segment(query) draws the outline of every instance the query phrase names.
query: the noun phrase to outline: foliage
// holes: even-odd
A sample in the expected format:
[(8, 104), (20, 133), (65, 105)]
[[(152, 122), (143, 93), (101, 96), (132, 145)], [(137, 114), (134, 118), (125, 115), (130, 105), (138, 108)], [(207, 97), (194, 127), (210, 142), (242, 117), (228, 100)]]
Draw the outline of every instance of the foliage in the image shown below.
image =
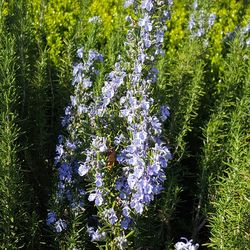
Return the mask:
[(221, 63), (226, 45), (224, 42), (228, 35), (232, 33), (241, 27), (245, 27), (249, 19), (250, 6), (244, 0), (238, 1), (234, 0), (222, 1), (182, 1), (184, 0), (174, 2), (171, 20), (170, 19), (167, 23), (169, 30), (166, 37), (167, 41), (167, 54), (172, 57), (175, 49), (182, 47), (182, 43), (185, 37), (191, 34), (188, 29), (193, 14), (201, 10), (205, 13), (211, 14), (215, 14), (215, 21), (210, 30), (206, 30), (205, 38), (203, 42), (207, 43), (208, 47), (206, 51), (206, 58), (211, 62), (213, 66), (210, 70), (214, 70), (214, 68), (221, 67)]
[(96, 36), (101, 38), (98, 39), (109, 39), (113, 31), (114, 33), (118, 28), (121, 29), (125, 24), (125, 18), (124, 13), (122, 16), (122, 8), (120, 8), (124, 1), (120, 0), (111, 0), (103, 1), (93, 0), (89, 7), (89, 15), (90, 17), (99, 16), (101, 20), (102, 25), (101, 23), (100, 34)]
[[(210, 214), (211, 238), (211, 244), (208, 245), (215, 249), (219, 248), (228, 249), (242, 249), (249, 244), (248, 229), (245, 223), (248, 219), (249, 204), (248, 195), (249, 191), (247, 186), (248, 176), (247, 172), (249, 167), (248, 159), (249, 155), (249, 148), (247, 144), (249, 132), (248, 122), (249, 118), (248, 112), (249, 106), (249, 58), (245, 55), (246, 52), (237, 42), (231, 46), (231, 51), (226, 59), (225, 76), (223, 77), (224, 87), (221, 94), (221, 98), (217, 106), (218, 111), (212, 115), (207, 125), (205, 132), (206, 140), (204, 148), (204, 157), (202, 163), (202, 178), (208, 178), (200, 182), (207, 185), (201, 194), (201, 199), (205, 199), (207, 191), (208, 193), (208, 201), (202, 215)], [(237, 229), (235, 232), (232, 227)]]
[(61, 57), (63, 49), (65, 42), (73, 36), (75, 31), (75, 27), (77, 23), (77, 19), (80, 13), (80, 5), (77, 0), (71, 1), (73, 0), (65, 0), (63, 1), (59, 0), (57, 1), (49, 1), (45, 8), (44, 13), (44, 23), (46, 38), (46, 42), (50, 49), (49, 51), (52, 61), (57, 64), (60, 57)]
[(16, 109), (18, 101), (18, 87), (16, 83), (15, 70), (14, 39), (3, 31), (3, 26), (1, 26), (0, 37), (1, 44), (0, 53), (0, 79), (1, 83), (0, 100), (1, 105), (0, 112), (1, 121), (0, 128), (0, 195), (1, 199), (0, 204), (0, 213), (1, 217), (0, 224), (0, 247), (3, 249), (16, 249), (23, 246), (33, 245), (34, 236), (36, 233), (37, 222), (30, 219), (32, 211), (29, 211), (29, 206), (31, 202), (29, 198), (29, 190), (22, 172), (18, 158), (18, 153), (20, 152), (20, 148), (18, 144), (18, 140), (20, 135), (20, 129), (17, 123), (17, 113)]

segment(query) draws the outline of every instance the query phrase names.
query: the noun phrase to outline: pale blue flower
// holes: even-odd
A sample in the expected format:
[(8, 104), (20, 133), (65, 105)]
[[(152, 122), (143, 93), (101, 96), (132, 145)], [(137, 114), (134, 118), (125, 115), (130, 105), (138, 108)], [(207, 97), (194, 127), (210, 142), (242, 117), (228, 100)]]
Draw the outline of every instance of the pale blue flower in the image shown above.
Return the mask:
[(55, 230), (58, 234), (59, 233), (66, 229), (67, 228), (67, 224), (65, 220), (59, 219), (59, 220), (55, 222)]
[(107, 236), (106, 233), (107, 232), (100, 232), (98, 228), (96, 231), (93, 227), (87, 227), (87, 231), (90, 237), (91, 237), (91, 241), (101, 241), (105, 240)]
[(164, 39), (164, 31), (160, 30), (158, 30), (155, 35), (156, 39), (156, 43), (163, 43)]
[(94, 16), (90, 18), (89, 18), (88, 22), (91, 23), (101, 23), (102, 21), (101, 17), (99, 16)]
[(103, 174), (99, 173), (96, 173), (95, 179), (95, 183), (97, 187), (101, 187), (103, 184), (102, 178)]
[(134, 0), (125, 0), (124, 7), (126, 8), (133, 4), (134, 2)]
[(131, 189), (133, 189), (135, 186), (138, 180), (135, 175), (131, 174), (129, 174), (128, 179), (128, 184)]
[(101, 206), (103, 204), (103, 200), (102, 193), (99, 189), (95, 189), (95, 192), (91, 193), (88, 198), (89, 201), (95, 201), (95, 205), (97, 206)]
[(113, 225), (118, 221), (118, 219), (115, 212), (113, 208), (109, 208), (111, 209), (106, 209), (103, 211), (103, 215), (106, 220), (109, 221), (110, 224)]
[(151, 11), (153, 7), (153, 5), (152, 0), (142, 0), (141, 7), (142, 9), (146, 9), (147, 11)]
[(56, 221), (56, 213), (52, 211), (48, 213), (46, 221), (47, 225), (51, 225), (52, 224)]
[(138, 214), (142, 214), (144, 207), (144, 205), (138, 200), (133, 200), (133, 202), (132, 200), (130, 204), (131, 206), (131, 207), (135, 209), (135, 210)]
[(77, 55), (81, 60), (83, 57), (83, 48), (79, 48), (77, 51)]
[(246, 41), (246, 45), (249, 46), (250, 46), (250, 39), (249, 37)]
[(216, 14), (213, 13), (209, 15), (208, 24), (210, 29), (214, 24), (216, 19)]
[(152, 24), (150, 20), (150, 18), (148, 14), (145, 14), (143, 18), (140, 18), (138, 23), (140, 27), (144, 27), (145, 31), (152, 31)]
[(170, 114), (169, 109), (169, 107), (165, 105), (162, 105), (160, 109), (161, 113), (161, 118), (163, 122), (168, 118)]
[(245, 34), (249, 32), (250, 30), (250, 23), (248, 24), (243, 28), (242, 29), (242, 34)]
[(96, 135), (93, 139), (92, 144), (93, 147), (101, 152), (106, 152), (107, 150), (108, 149), (106, 143), (107, 145), (107, 139), (103, 137), (97, 136)]
[(127, 249), (128, 245), (128, 242), (125, 236), (118, 236), (120, 237), (116, 237), (114, 240), (116, 243), (116, 247), (117, 245), (118, 249), (123, 250), (123, 249)]
[(193, 4), (194, 11), (195, 10), (198, 8), (198, 4), (197, 0), (195, 0)]
[(81, 176), (83, 176), (87, 174), (90, 169), (89, 165), (88, 167), (86, 163), (83, 163), (82, 165), (81, 163), (78, 169), (78, 174)]
[(130, 217), (130, 212), (131, 210), (127, 204), (122, 210), (122, 212), (123, 216), (128, 217)]
[(199, 248), (199, 244), (197, 244), (193, 245), (193, 240), (188, 241), (188, 239), (184, 237), (181, 237), (181, 239), (186, 241), (186, 243), (182, 242), (177, 242), (174, 247), (175, 247), (176, 250), (197, 250)]
[(195, 26), (196, 25), (195, 20), (194, 14), (191, 14), (190, 19), (188, 25), (189, 30), (192, 31)]

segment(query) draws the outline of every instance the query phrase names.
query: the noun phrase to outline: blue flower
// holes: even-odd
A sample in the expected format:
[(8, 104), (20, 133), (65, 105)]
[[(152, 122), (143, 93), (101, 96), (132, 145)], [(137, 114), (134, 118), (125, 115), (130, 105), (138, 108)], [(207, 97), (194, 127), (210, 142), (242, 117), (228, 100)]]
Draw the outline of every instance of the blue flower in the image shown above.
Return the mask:
[(134, 188), (136, 184), (138, 179), (137, 178), (135, 175), (131, 174), (129, 174), (128, 179), (128, 184), (131, 189), (133, 189)]
[(56, 146), (56, 151), (55, 164), (57, 164), (60, 160), (64, 152), (63, 145), (60, 144)]
[(163, 43), (164, 37), (164, 31), (160, 30), (157, 30), (156, 35), (155, 33), (156, 43)]
[(165, 10), (163, 13), (162, 23), (163, 21), (163, 24), (166, 20), (171, 18), (171, 15), (169, 10)]
[(52, 211), (48, 213), (46, 221), (46, 224), (49, 225), (53, 224), (56, 220), (56, 216), (57, 217), (55, 212)]
[(152, 23), (151, 23), (149, 15), (146, 13), (143, 18), (140, 18), (138, 23), (140, 27), (144, 27), (145, 31), (152, 31)]
[(88, 198), (89, 201), (95, 201), (95, 205), (97, 206), (101, 206), (103, 204), (103, 200), (102, 193), (99, 189), (95, 189), (95, 192), (90, 194)]
[(208, 24), (210, 29), (213, 25), (214, 25), (216, 17), (216, 14), (213, 13), (209, 15)]
[(90, 18), (89, 18), (88, 22), (91, 23), (99, 23), (103, 21), (101, 19), (100, 16), (94, 16)]
[(177, 242), (174, 247), (175, 247), (176, 250), (197, 250), (199, 248), (199, 244), (197, 244), (193, 245), (193, 240), (188, 241), (188, 239), (184, 237), (181, 237), (181, 239), (186, 241), (186, 243), (182, 242)]
[(171, 7), (173, 4), (173, 0), (168, 0), (168, 3)]
[(91, 50), (89, 52), (89, 56), (88, 60), (91, 61), (96, 60), (98, 58), (99, 54), (100, 53), (95, 52), (97, 51)]
[(246, 45), (249, 46), (250, 46), (250, 39), (249, 37), (246, 41)]
[(194, 14), (191, 14), (190, 19), (188, 25), (189, 30), (192, 31), (195, 26), (196, 22), (195, 24)]
[(66, 147), (71, 150), (75, 150), (77, 146), (76, 145), (75, 143), (68, 140), (66, 140)]
[(124, 208), (123, 206), (122, 212), (123, 216), (128, 217), (130, 217), (130, 212), (131, 210), (127, 204)]
[(67, 228), (67, 224), (65, 220), (59, 219), (59, 220), (55, 222), (55, 230), (58, 234), (59, 233), (66, 229)]
[(118, 219), (115, 212), (113, 208), (109, 208), (111, 209), (106, 209), (103, 211), (103, 215), (106, 220), (109, 221), (110, 224), (113, 225), (118, 221)]
[(248, 24), (243, 28), (240, 30), (242, 30), (242, 34), (245, 34), (249, 32), (250, 30), (250, 23)]
[(132, 208), (136, 209), (135, 210), (138, 214), (142, 214), (144, 207), (142, 203), (138, 200), (134, 200), (136, 199), (132, 200), (130, 204)]
[(96, 173), (95, 179), (96, 177), (95, 182), (95, 183), (97, 187), (101, 187), (103, 184), (102, 178), (103, 174), (99, 173)]
[(79, 48), (77, 51), (77, 55), (81, 60), (83, 57), (83, 48)]
[(88, 167), (86, 163), (83, 163), (82, 165), (81, 163), (78, 169), (78, 174), (81, 176), (83, 176), (87, 174), (90, 169), (90, 167)]
[(134, 0), (125, 0), (124, 7), (126, 8), (133, 4), (134, 2)]
[(106, 138), (98, 136), (94, 136), (96, 137), (93, 137), (92, 144), (92, 146), (96, 149), (101, 152), (106, 152), (108, 149), (106, 144), (107, 142)]
[(107, 236), (105, 232), (100, 232), (98, 228), (96, 231), (93, 227), (87, 227), (87, 231), (90, 237), (91, 237), (91, 241), (101, 241), (105, 240)]
[(59, 168), (59, 178), (62, 182), (63, 181), (71, 182), (72, 176), (72, 170), (70, 166), (66, 163), (65, 162), (61, 164)]
[(153, 5), (152, 0), (142, 0), (141, 7), (142, 9), (146, 9), (147, 11), (151, 11), (153, 7)]
[(193, 4), (194, 11), (195, 10), (199, 7), (198, 6), (197, 0), (195, 0)]
[(83, 87), (86, 89), (90, 88), (91, 86), (92, 88), (92, 80), (91, 82), (90, 78), (84, 78), (82, 81)]
[(150, 34), (146, 32), (145, 32), (142, 37), (144, 44), (145, 48), (150, 48), (152, 44), (151, 39), (150, 41), (151, 37), (150, 39)]
[(163, 122), (168, 118), (170, 114), (169, 109), (169, 107), (165, 105), (162, 105), (160, 110), (161, 112), (161, 118)]
[(128, 217), (124, 218), (121, 222), (121, 228), (127, 230), (129, 228), (129, 224), (130, 225), (132, 220), (129, 218)]
[(73, 67), (73, 76), (75, 76), (82, 73), (84, 69), (84, 67), (83, 63), (80, 63), (78, 64)]

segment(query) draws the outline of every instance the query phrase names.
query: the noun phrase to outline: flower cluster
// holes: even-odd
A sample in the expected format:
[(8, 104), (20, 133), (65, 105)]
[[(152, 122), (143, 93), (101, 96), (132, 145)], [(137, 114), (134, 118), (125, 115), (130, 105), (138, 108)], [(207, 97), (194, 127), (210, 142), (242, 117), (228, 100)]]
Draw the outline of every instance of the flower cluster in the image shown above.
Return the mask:
[[(65, 116), (61, 124), (67, 128), (68, 138), (59, 137), (55, 162), (58, 166), (59, 180), (57, 196), (59, 197), (57, 203), (65, 199), (75, 208), (83, 205), (82, 199), (85, 195), (89, 202), (95, 205), (98, 209), (97, 216), (99, 220), (97, 227), (87, 226), (87, 230), (92, 242), (106, 241), (120, 249), (127, 249), (128, 243), (125, 234), (127, 230), (132, 229), (137, 214), (141, 215), (150, 203), (162, 190), (166, 177), (164, 173), (171, 155), (169, 150), (162, 139), (162, 123), (169, 117), (169, 108), (163, 104), (160, 108), (151, 95), (151, 91), (157, 79), (158, 73), (156, 63), (158, 56), (163, 54), (162, 45), (166, 28), (163, 21), (168, 13), (165, 6), (172, 6), (172, 1), (144, 0), (137, 6), (134, 1), (126, 1), (124, 5), (129, 6), (135, 4), (135, 10), (139, 17), (137, 21), (127, 16), (130, 27), (124, 45), (128, 54), (120, 56), (112, 71), (106, 75), (100, 94), (94, 93), (93, 86), (98, 73), (95, 66), (104, 58), (94, 50), (89, 51), (85, 60), (86, 53), (82, 48), (77, 51), (78, 57), (83, 61), (74, 66), (73, 75), (74, 96), (71, 97), (71, 104), (65, 110)], [(55, 212), (49, 212), (47, 223), (59, 228), (58, 233), (67, 227), (57, 221)], [(160, 112), (154, 112), (158, 108)]]
[(227, 42), (234, 39), (237, 35), (237, 33), (239, 33), (239, 37), (240, 41), (241, 44), (247, 46), (247, 47), (250, 46), (250, 23), (249, 23), (244, 27), (238, 27), (232, 32), (227, 33), (225, 39), (224, 37), (224, 42)]
[[(71, 98), (71, 104), (65, 108), (65, 114), (62, 120), (62, 126), (66, 128), (68, 136), (59, 135), (56, 150), (55, 164), (58, 168), (58, 180), (55, 202), (58, 211), (49, 211), (47, 219), (47, 225), (53, 225), (55, 232), (61, 232), (67, 228), (67, 222), (63, 219), (59, 218), (65, 208), (63, 206), (60, 211), (59, 207), (66, 203), (70, 205), (70, 207), (76, 211), (83, 209), (85, 196), (85, 191), (79, 183), (81, 182), (79, 174), (79, 165), (81, 168), (81, 162), (76, 157), (76, 151), (80, 149), (83, 143), (80, 137), (77, 127), (79, 123), (87, 123), (86, 116), (90, 111), (90, 107), (86, 104), (92, 101), (93, 97), (92, 85), (94, 80), (98, 74), (95, 63), (104, 61), (102, 55), (93, 50), (89, 50), (87, 59), (74, 65), (73, 70), (73, 79), (72, 84), (74, 87), (74, 94)], [(77, 51), (78, 58), (82, 61), (84, 52), (82, 48)]]
[(214, 13), (207, 14), (203, 9), (200, 9), (199, 10), (197, 1), (195, 0), (193, 4), (193, 11), (190, 16), (188, 26), (188, 28), (191, 33), (191, 37), (192, 39), (201, 37), (205, 35), (206, 33), (210, 31), (214, 24), (216, 19), (216, 14)]

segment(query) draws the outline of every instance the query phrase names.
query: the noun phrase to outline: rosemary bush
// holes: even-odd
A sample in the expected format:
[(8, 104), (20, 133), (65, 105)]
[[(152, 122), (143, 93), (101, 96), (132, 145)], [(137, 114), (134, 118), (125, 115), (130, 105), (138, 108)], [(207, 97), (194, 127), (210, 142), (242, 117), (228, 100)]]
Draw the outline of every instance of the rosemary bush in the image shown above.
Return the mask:
[(166, 1), (156, 0), (65, 0), (61, 1), (55, 0), (0, 0), (0, 81), (0, 249), (9, 249), (164, 249), (249, 249), (249, 111), (250, 3), (244, 0), (199, 1), (195, 0)]

